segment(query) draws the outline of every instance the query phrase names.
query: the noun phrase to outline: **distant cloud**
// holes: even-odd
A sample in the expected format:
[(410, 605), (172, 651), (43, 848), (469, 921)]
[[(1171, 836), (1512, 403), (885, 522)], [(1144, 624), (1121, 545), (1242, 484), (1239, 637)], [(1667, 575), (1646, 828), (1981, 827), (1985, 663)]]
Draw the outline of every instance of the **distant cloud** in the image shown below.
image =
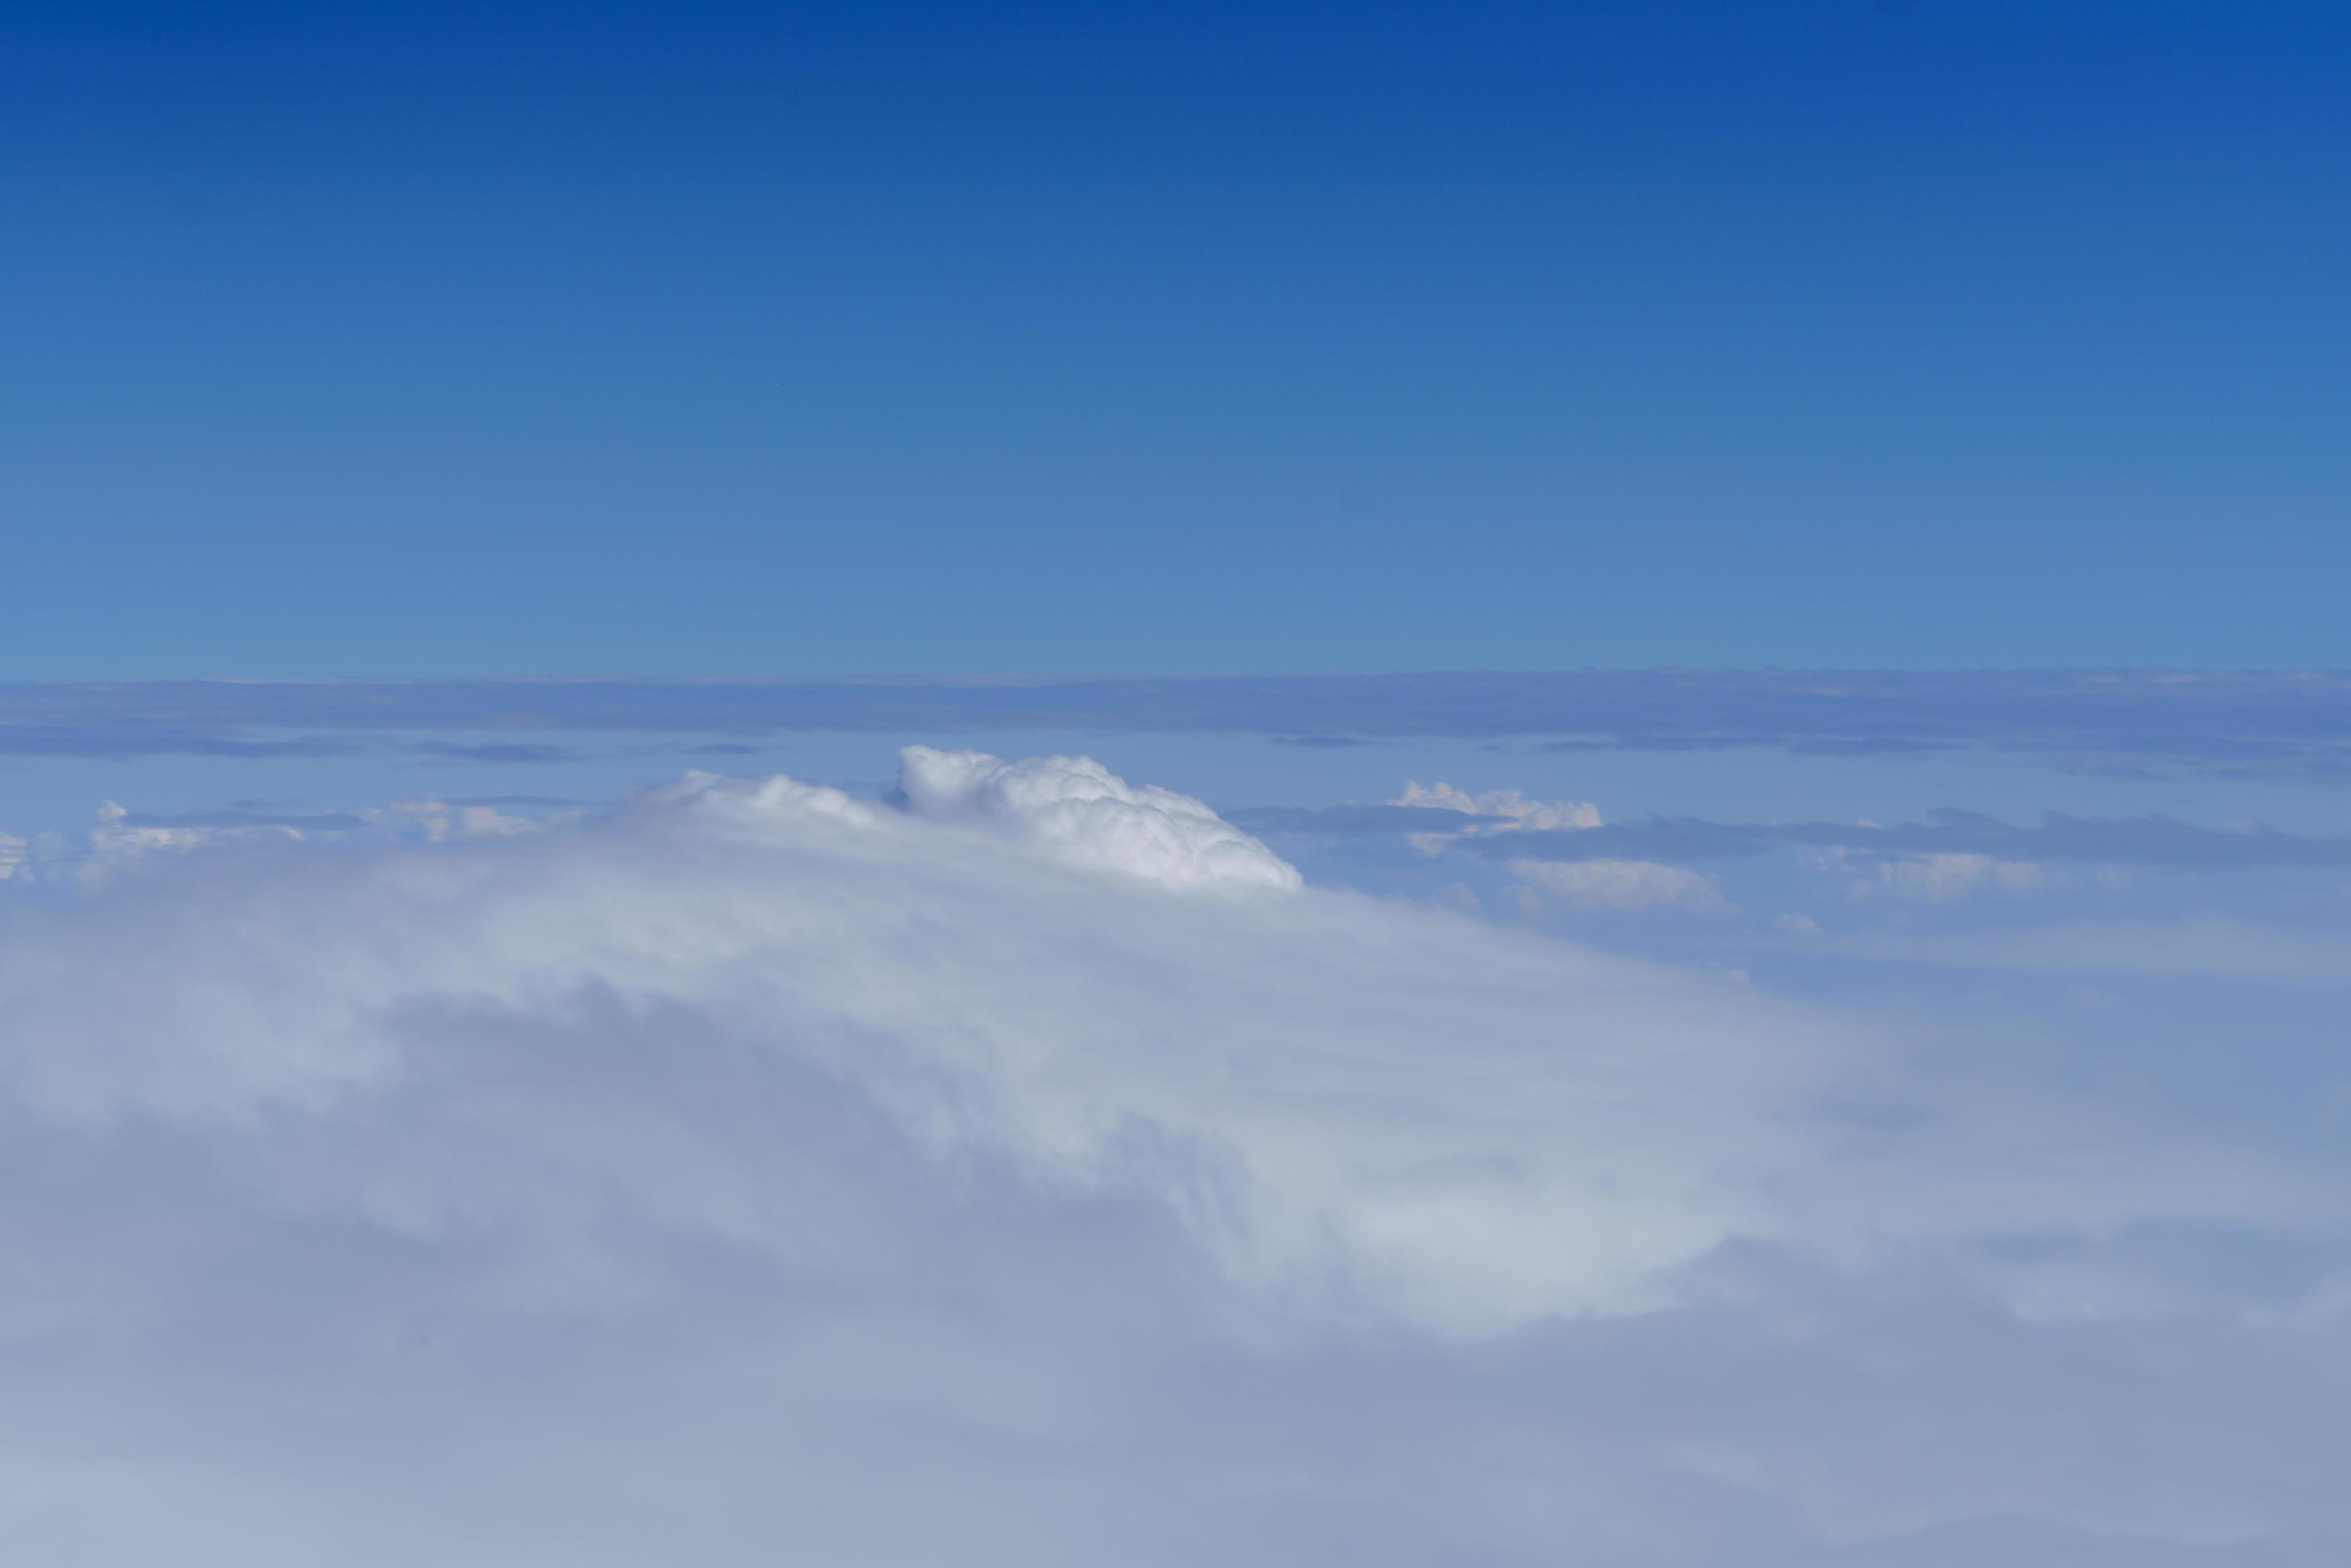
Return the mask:
[(2213, 917), (2168, 923), (2083, 922), (1939, 934), (1930, 940), (1880, 931), (1836, 938), (1837, 950), (1851, 956), (1915, 964), (2009, 970), (2076, 976), (2119, 976), (2172, 985), (2204, 979), (2242, 982), (2338, 988), (2351, 986), (2351, 932), (2340, 924), (2298, 929)]
[(110, 799), (99, 805), (94, 825), (78, 837), (51, 832), (34, 841), (0, 834), (0, 879), (13, 877), (23, 882), (98, 888), (131, 870), (146, 870), (156, 855), (243, 844), (350, 840), (441, 842), (530, 833), (578, 815), (577, 812), (552, 811), (538, 818), (510, 815), (500, 806), (542, 809), (575, 805), (554, 797), (507, 796), (455, 801), (416, 796), (355, 812), (295, 812), (256, 802), (166, 814), (133, 811)]
[(363, 826), (362, 818), (350, 813), (288, 811), (249, 803), (167, 814), (123, 810), (120, 821), (128, 827), (173, 829), (230, 829), (258, 826), (273, 826), (316, 832), (342, 832)]
[(1848, 889), (1857, 898), (1881, 894), (1946, 900), (1989, 888), (2013, 893), (2037, 891), (2052, 880), (2049, 869), (2040, 862), (2001, 858), (1973, 852), (1880, 853), (1858, 857), (1840, 848), (1822, 852), (1824, 865), (1854, 872)]
[(1426, 786), (1409, 780), (1401, 792), (1384, 804), (1458, 814), (1472, 819), (1460, 831), (1536, 831), (1597, 828), (1603, 824), (1596, 805), (1587, 802), (1531, 800), (1514, 787), (1473, 794), (1442, 781)]
[(96, 756), (190, 753), (252, 756), (331, 754), (370, 733), (494, 733), (518, 746), (545, 732), (753, 737), (806, 731), (975, 734), (1022, 731), (1259, 734), (1289, 744), (1340, 747), (1405, 737), (1524, 738), (1563, 749), (1673, 751), (1777, 748), (1804, 754), (1890, 756), (1978, 748), (2039, 756), (2054, 766), (2152, 777), (2180, 771), (2231, 777), (2351, 778), (2351, 676), (2333, 672), (2114, 671), (1764, 671), (1653, 670), (1149, 680), (772, 681), (657, 680), (208, 681), (0, 685), (0, 753)]
[(1442, 781), (1428, 787), (1409, 780), (1401, 793), (1384, 804), (1388, 805), (1444, 814), (1462, 820), (1436, 829), (1406, 833), (1407, 841), (1426, 854), (1436, 854), (1460, 838), (1495, 834), (1596, 828), (1602, 825), (1596, 805), (1584, 802), (1542, 802), (1527, 799), (1517, 788), (1472, 794)]
[(359, 814), (370, 826), (431, 843), (466, 838), (504, 837), (539, 831), (544, 825), (535, 819), (510, 815), (488, 805), (458, 803), (427, 797), (400, 801)]
[(568, 763), (580, 760), (588, 753), (574, 746), (534, 742), (456, 742), (443, 741), (426, 741), (414, 743), (413, 750), (422, 754), (450, 760), (502, 764), (538, 764)]
[(1672, 907), (1704, 912), (1724, 911), (1730, 907), (1713, 878), (1696, 872), (1655, 862), (1605, 858), (1573, 861), (1510, 860), (1508, 867), (1523, 884), (1568, 903), (1587, 908), (1630, 909)]
[[(1510, 831), (1507, 840), (1492, 837), (1491, 831), (1514, 829), (1520, 819), (1505, 815), (1486, 819), (1487, 833), (1462, 832), (1449, 841), (1457, 851), (1490, 858), (1564, 861), (1624, 858), (1688, 864), (1731, 859), (1791, 849), (1832, 853), (1845, 864), (1957, 857), (1985, 863), (2061, 863), (2199, 869), (2339, 869), (2351, 867), (2351, 836), (2299, 836), (2257, 826), (2205, 828), (2167, 817), (2088, 818), (2052, 813), (2037, 826), (2021, 826), (1978, 813), (1945, 808), (1914, 823), (1729, 823), (1687, 816), (1659, 817), (1556, 830)], [(1426, 816), (1393, 805), (1235, 809), (1233, 818), (1261, 833), (1325, 839), (1405, 836), (1423, 831)]]
[[(171, 722), (152, 723), (131, 722), (87, 725), (16, 722), (0, 711), (0, 754), (105, 759), (174, 754), (246, 759), (284, 759), (339, 756), (364, 749), (361, 743), (349, 739), (312, 735), (276, 738), (184, 728)], [(7, 705), (0, 697), (0, 711)]]

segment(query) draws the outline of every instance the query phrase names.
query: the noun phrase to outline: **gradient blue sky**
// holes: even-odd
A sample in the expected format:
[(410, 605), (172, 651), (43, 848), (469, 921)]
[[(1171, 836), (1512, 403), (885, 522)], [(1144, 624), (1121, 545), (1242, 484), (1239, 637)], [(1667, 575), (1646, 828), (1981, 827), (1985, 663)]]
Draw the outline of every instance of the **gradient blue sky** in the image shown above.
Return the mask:
[(0, 661), (16, 678), (475, 673), (1218, 672), (1679, 664), (2341, 666), (2351, 348), (2351, 12), (2325, 6), (1835, 4), (1784, 5), (11, 5), (0, 20), (6, 376), (0, 390), (10, 581)]

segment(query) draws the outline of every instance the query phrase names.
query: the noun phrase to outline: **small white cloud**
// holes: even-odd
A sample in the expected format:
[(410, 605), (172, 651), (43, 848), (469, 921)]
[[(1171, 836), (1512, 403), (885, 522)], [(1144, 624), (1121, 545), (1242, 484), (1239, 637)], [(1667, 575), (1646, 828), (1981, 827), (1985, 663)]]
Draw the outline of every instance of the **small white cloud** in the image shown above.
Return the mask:
[(42, 834), (29, 847), (23, 839), (0, 834), (0, 879), (98, 887), (154, 856), (183, 853), (214, 844), (256, 840), (298, 840), (303, 836), (295, 827), (277, 823), (201, 824), (136, 822), (131, 812), (116, 801), (107, 800), (99, 806), (93, 827), (77, 842), (55, 832)]
[(1504, 819), (1499, 824), (1483, 826), (1489, 831), (1592, 828), (1603, 826), (1600, 813), (1593, 803), (1564, 801), (1544, 802), (1527, 799), (1520, 789), (1510, 788), (1472, 794), (1442, 781), (1427, 787), (1409, 780), (1402, 792), (1385, 804), (1452, 811), (1475, 816)]
[(1442, 830), (1407, 835), (1408, 841), (1424, 854), (1436, 855), (1458, 839), (1502, 833), (1594, 828), (1603, 825), (1596, 805), (1586, 802), (1530, 800), (1516, 787), (1472, 794), (1443, 781), (1428, 786), (1409, 780), (1401, 793), (1383, 804), (1450, 813), (1471, 820)]

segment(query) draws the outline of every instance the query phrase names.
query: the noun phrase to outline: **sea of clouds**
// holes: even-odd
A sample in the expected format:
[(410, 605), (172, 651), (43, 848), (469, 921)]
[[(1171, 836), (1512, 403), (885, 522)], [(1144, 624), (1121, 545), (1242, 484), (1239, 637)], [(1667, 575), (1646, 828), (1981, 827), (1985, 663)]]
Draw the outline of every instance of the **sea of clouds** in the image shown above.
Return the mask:
[[(2086, 1014), (2082, 1058), (2029, 1054), (1950, 1018), (1771, 990), (1733, 965), (1635, 957), (1457, 905), (1323, 886), (1196, 799), (1122, 780), (1091, 760), (909, 748), (887, 795), (705, 773), (555, 821), (413, 805), (337, 820), (335, 833), (102, 824), (85, 852), (40, 863), (19, 847), (0, 916), (0, 1532), (25, 1563), (312, 1564), (1982, 1564), (2335, 1563), (2351, 1540), (2331, 1457), (2351, 1370), (2351, 1287), (2341, 1161), (2211, 1102), (2109, 1091), (2113, 1043)], [(1621, 856), (1527, 859), (1535, 840), (1601, 830), (1596, 811), (1434, 788), (1399, 795), (1429, 856), (1488, 851), (1541, 895), (1625, 912), (1719, 898), (1691, 873)]]

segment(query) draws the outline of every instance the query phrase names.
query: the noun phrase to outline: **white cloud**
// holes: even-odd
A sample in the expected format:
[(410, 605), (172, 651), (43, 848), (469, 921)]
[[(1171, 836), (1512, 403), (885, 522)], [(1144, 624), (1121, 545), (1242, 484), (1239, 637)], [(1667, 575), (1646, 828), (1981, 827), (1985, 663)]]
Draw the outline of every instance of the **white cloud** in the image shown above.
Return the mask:
[(903, 752), (900, 789), (917, 811), (933, 817), (977, 816), (996, 822), (1067, 862), (1135, 876), (1167, 887), (1293, 889), (1301, 884), (1298, 872), (1256, 839), (1233, 827), (1198, 799), (1153, 786), (1132, 787), (1091, 759), (1056, 756), (1008, 763), (983, 753), (912, 746)]
[[(1328, 1563), (1806, 1563), (1856, 1541), (1870, 1563), (1928, 1563), (1938, 1526), (1996, 1515), (2013, 1559), (2112, 1534), (2139, 1556), (2322, 1505), (2326, 1490), (2237, 1461), (2290, 1449), (2295, 1427), (2247, 1428), (2210, 1342), (2190, 1344), (2196, 1418), (2143, 1432), (2146, 1342), (2109, 1365), (2007, 1311), (1977, 1251), (2004, 1237), (2111, 1237), (2140, 1228), (2307, 1224), (2320, 1202), (2252, 1155), (1972, 1070), (1956, 1089), (1922, 1043), (1709, 974), (1628, 961), (1443, 909), (1313, 888), (1195, 801), (1124, 784), (1082, 758), (1025, 763), (914, 751), (898, 809), (795, 781), (695, 777), (548, 832), (349, 843), (226, 841), (150, 863), (137, 880), (0, 903), (0, 1521), (26, 1561), (389, 1564)], [(2032, 1374), (2062, 1354), (2062, 1398)]]
[(301, 836), (296, 829), (275, 824), (235, 826), (140, 823), (131, 820), (131, 814), (119, 803), (108, 799), (97, 809), (95, 824), (77, 844), (57, 834), (46, 834), (28, 848), (22, 839), (0, 839), (0, 878), (13, 872), (24, 881), (69, 881), (94, 886), (134, 867), (153, 855), (183, 853), (204, 846), (236, 839), (298, 839)]
[(1408, 834), (1408, 842), (1426, 854), (1436, 855), (1458, 839), (1509, 832), (1585, 829), (1603, 826), (1597, 807), (1591, 803), (1562, 801), (1545, 803), (1527, 799), (1520, 789), (1510, 788), (1472, 794), (1441, 780), (1430, 787), (1408, 780), (1402, 792), (1384, 804), (1451, 813), (1472, 819), (1441, 832)]
[[(1102, 1182), (1140, 1126), (1234, 1173), (1199, 1231), (1237, 1274), (1283, 1288), (1342, 1268), (1406, 1317), (1448, 1330), (1487, 1330), (1549, 1314), (1617, 1309), (1644, 1300), (1657, 1273), (1769, 1219), (1742, 1195), (1757, 1169), (1785, 1158), (1783, 1127), (1819, 1051), (1795, 1029), (1678, 976), (1420, 909), (1325, 892), (1270, 902), (1186, 898), (1204, 889), (1296, 890), (1296, 873), (1191, 800), (1127, 786), (1085, 760), (1019, 763), (913, 748), (902, 781), (911, 816), (793, 781), (692, 776), (561, 842), (441, 846), (448, 853), (270, 867), (266, 894), (211, 885), (241, 863), (220, 859), (128, 909), (96, 904), (0, 966), (0, 1006), (39, 1025), (4, 1064), (21, 1094), (57, 1115), (245, 1116), (369, 1095), (404, 1072), (410, 1016), (455, 1006), (559, 1013), (584, 991), (695, 1009), (792, 1047), (894, 1106), (923, 1137), (995, 1148), (1057, 1181)], [(1704, 1096), (1668, 1092), (1677, 1060), (1761, 1035), (1777, 1040)], [(1583, 1070), (1653, 1085), (1636, 1114), (1585, 1103), (1576, 1088)], [(139, 972), (104, 984), (113, 920), (151, 929)], [(1418, 1043), (1441, 1037), (1468, 1081), (1427, 1071)], [(1510, 1239), (1531, 1226), (1560, 1244), (1531, 1249)]]
[(1402, 792), (1386, 804), (1450, 811), (1469, 815), (1496, 818), (1498, 822), (1476, 825), (1463, 831), (1592, 828), (1603, 825), (1597, 807), (1591, 803), (1561, 801), (1548, 803), (1530, 800), (1517, 788), (1496, 790), (1474, 795), (1441, 781), (1428, 787), (1409, 780)]
[(360, 813), (361, 819), (378, 829), (434, 843), (462, 837), (505, 836), (538, 831), (544, 825), (533, 819), (505, 813), (486, 805), (445, 802), (433, 796), (402, 800)]

